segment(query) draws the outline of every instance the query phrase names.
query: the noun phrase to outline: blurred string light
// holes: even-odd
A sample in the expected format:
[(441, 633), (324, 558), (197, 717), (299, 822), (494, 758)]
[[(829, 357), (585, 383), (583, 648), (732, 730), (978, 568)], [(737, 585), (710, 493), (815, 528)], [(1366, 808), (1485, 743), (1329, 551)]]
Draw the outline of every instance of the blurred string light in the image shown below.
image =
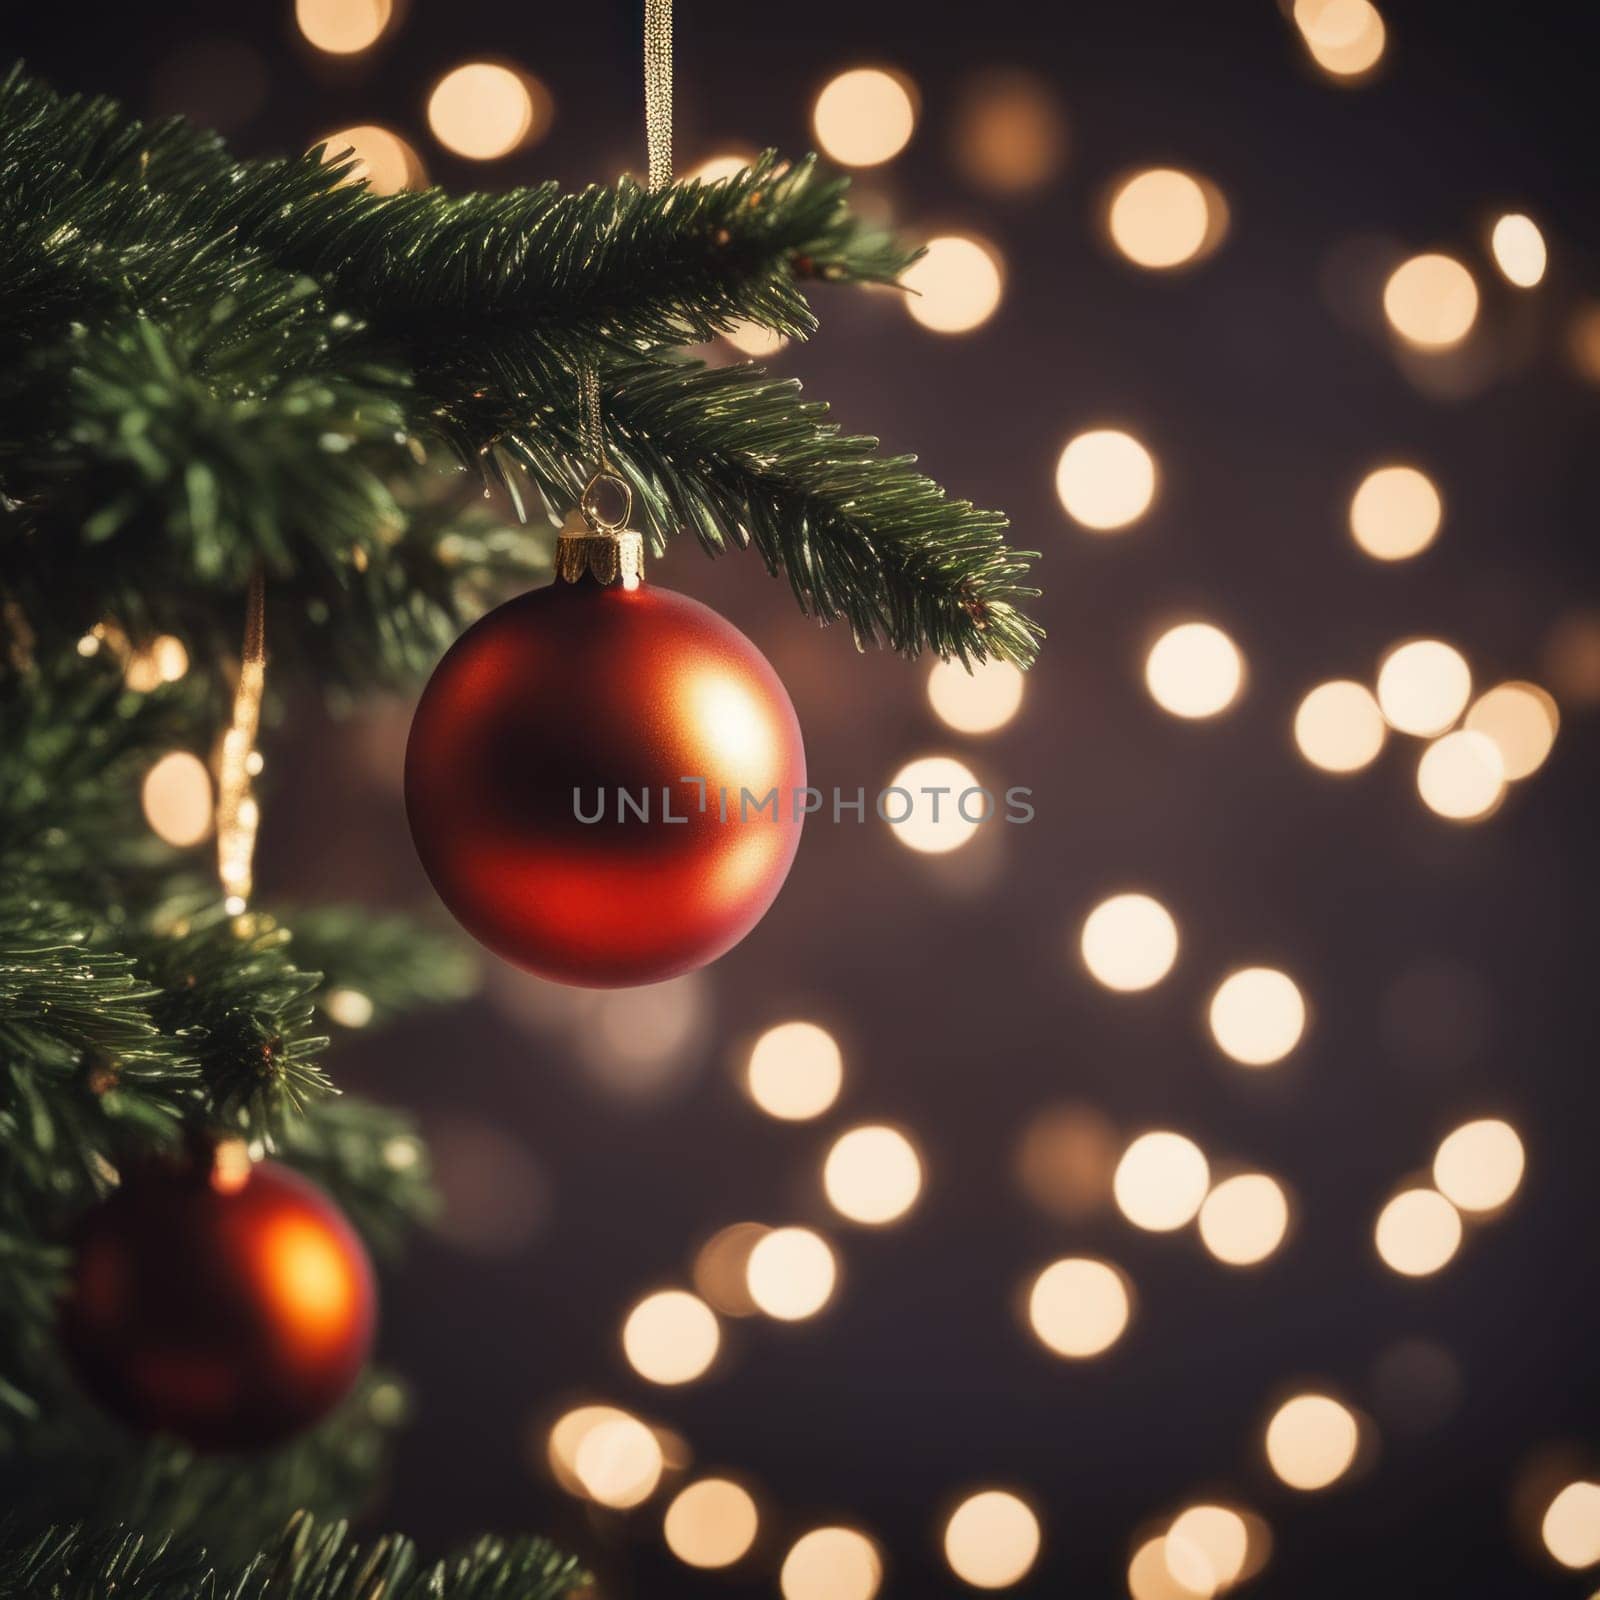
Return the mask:
[(746, 1274), (750, 1296), (761, 1312), (779, 1321), (805, 1320), (821, 1311), (831, 1298), (837, 1281), (837, 1267), (832, 1249), (820, 1235), (807, 1228), (794, 1226), (771, 1229), (752, 1248), (747, 1259)]
[(1381, 561), (1398, 561), (1417, 555), (1433, 543), (1442, 522), (1443, 504), (1438, 489), (1426, 474), (1410, 465), (1390, 465), (1373, 470), (1363, 480), (1352, 499), (1349, 518), (1351, 533), (1357, 545), (1367, 554)]
[(1323, 1490), (1343, 1476), (1355, 1460), (1360, 1434), (1356, 1417), (1346, 1406), (1326, 1394), (1306, 1393), (1294, 1396), (1277, 1409), (1268, 1422), (1265, 1437), (1266, 1458), (1277, 1477), (1289, 1487), (1303, 1491)]
[(1441, 1141), (1432, 1166), (1435, 1186), (1457, 1209), (1471, 1213), (1493, 1213), (1508, 1203), (1519, 1188), (1526, 1163), (1522, 1141), (1512, 1126), (1501, 1119), (1488, 1118), (1471, 1121), (1456, 1128)]
[(1177, 924), (1168, 909), (1148, 894), (1129, 892), (1112, 895), (1095, 906), (1085, 919), (1080, 936), (1080, 953), (1091, 975), (1105, 987), (1121, 992), (1138, 992), (1150, 988), (1166, 976), (1176, 961), (1179, 944)]
[(734, 151), (710, 156), (689, 171), (683, 181), (698, 181), (704, 183), (720, 182), (738, 175), (751, 165), (754, 158), (750, 153)]
[(344, 181), (353, 184), (364, 181), (372, 194), (385, 195), (425, 186), (427, 179), (420, 156), (406, 140), (391, 130), (375, 124), (362, 124), (344, 128), (325, 135), (319, 142), (324, 148), (324, 163), (352, 162)]
[(1591, 383), (1600, 384), (1600, 306), (1592, 303), (1580, 307), (1572, 316), (1567, 335), (1567, 348), (1572, 363), (1579, 375)]
[[(474, 1118), (455, 1117), (429, 1126), (428, 1144), (433, 1177), (444, 1203), (434, 1227), (442, 1237), (460, 1249), (491, 1256), (507, 1256), (524, 1248), (542, 1229), (549, 1212), (549, 1182), (524, 1146), (494, 1123)], [(332, 1014), (333, 994), (323, 1001)]]
[(1047, 1214), (1076, 1223), (1098, 1214), (1110, 1203), (1113, 1174), (1121, 1152), (1113, 1125), (1098, 1109), (1087, 1105), (1065, 1104), (1044, 1108), (1029, 1120), (1019, 1142), (1016, 1159), (1017, 1179), (1030, 1200)]
[(951, 234), (928, 239), (924, 254), (901, 275), (900, 284), (908, 291), (902, 302), (910, 316), (922, 326), (939, 333), (956, 334), (969, 332), (986, 322), (999, 306), (1003, 290), (1003, 271), (1000, 257), (994, 245), (973, 236)]
[(695, 1289), (713, 1308), (724, 1316), (745, 1317), (757, 1314), (759, 1308), (749, 1292), (748, 1277), (749, 1257), (755, 1246), (770, 1230), (763, 1224), (751, 1220), (731, 1224), (717, 1231), (701, 1246), (694, 1259), (692, 1274)]
[(801, 1121), (818, 1117), (835, 1102), (843, 1081), (843, 1059), (837, 1042), (823, 1027), (808, 1021), (789, 1021), (767, 1029), (754, 1043), (747, 1066), (746, 1084), (751, 1097), (762, 1111), (781, 1120)]
[(1392, 272), (1383, 291), (1383, 309), (1392, 328), (1403, 340), (1423, 350), (1444, 350), (1458, 345), (1471, 330), (1477, 316), (1480, 294), (1469, 270), (1453, 257), (1439, 253), (1428, 253), (1409, 258)]
[(1386, 29), (1381, 15), (1370, 0), (1294, 0), (1293, 17), (1312, 58), (1323, 71), (1337, 80), (1356, 81), (1370, 73), (1380, 60), (1386, 45)]
[(627, 1361), (641, 1377), (661, 1385), (679, 1385), (702, 1377), (714, 1360), (721, 1342), (716, 1316), (703, 1300), (683, 1290), (665, 1290), (648, 1295), (634, 1306), (623, 1325), (622, 1342)]
[(1295, 743), (1306, 760), (1323, 771), (1343, 775), (1364, 769), (1378, 756), (1386, 739), (1386, 723), (1377, 701), (1365, 686), (1352, 680), (1334, 680), (1315, 686), (1299, 703), (1293, 725)]
[(1505, 792), (1505, 769), (1498, 745), (1484, 733), (1463, 729), (1446, 734), (1429, 745), (1420, 758), (1417, 770), (1417, 791), (1429, 809), (1447, 820), (1466, 822), (1482, 820), (1496, 812)]
[(1293, 979), (1279, 969), (1252, 966), (1231, 972), (1213, 993), (1208, 1015), (1211, 1032), (1219, 1048), (1234, 1061), (1249, 1067), (1266, 1067), (1281, 1061), (1296, 1047), (1304, 1031), (1307, 1015), (1304, 997)]
[(210, 834), (214, 818), (214, 793), (210, 772), (201, 760), (190, 752), (174, 751), (160, 758), (146, 773), (141, 789), (141, 801), (146, 821), (157, 836), (169, 845), (183, 848), (198, 844)]
[(381, 37), (392, 19), (392, 0), (295, 0), (295, 16), (297, 25), (304, 38), (318, 50), (331, 54), (355, 54), (370, 48)]
[(901, 1219), (917, 1201), (922, 1185), (922, 1163), (912, 1142), (899, 1130), (885, 1125), (866, 1125), (843, 1132), (830, 1148), (823, 1166), (823, 1188), (832, 1207), (848, 1220), (867, 1225), (880, 1226)]
[(661, 1445), (655, 1433), (638, 1419), (623, 1413), (599, 1420), (586, 1431), (574, 1450), (572, 1472), (585, 1492), (598, 1504), (613, 1509), (625, 1510), (640, 1505), (654, 1493), (661, 1480), (665, 1464)]
[(328, 990), (320, 999), (321, 1008), (330, 1019), (340, 1026), (355, 1029), (363, 1028), (370, 1024), (375, 1014), (375, 1006), (370, 996), (358, 989), (342, 986)]
[(1464, 728), (1490, 737), (1499, 752), (1505, 779), (1520, 780), (1532, 775), (1549, 758), (1560, 724), (1558, 705), (1549, 693), (1532, 682), (1509, 681), (1488, 690), (1473, 703), (1464, 720)]
[(1544, 638), (1542, 653), (1546, 671), (1558, 695), (1565, 701), (1584, 706), (1600, 705), (1600, 610), (1577, 609), (1557, 618)]
[(753, 359), (769, 359), (783, 350), (789, 343), (788, 337), (758, 322), (740, 319), (723, 332), (722, 337), (740, 353)]
[(131, 691), (149, 694), (163, 685), (179, 681), (188, 671), (189, 659), (186, 647), (176, 636), (163, 634), (155, 637), (149, 643), (129, 649), (124, 665), (124, 682)]
[(1498, 268), (1509, 283), (1520, 288), (1533, 288), (1543, 279), (1547, 266), (1547, 247), (1543, 234), (1531, 217), (1520, 213), (1509, 213), (1497, 218), (1491, 233), (1491, 251)]
[(690, 973), (657, 983), (587, 995), (575, 1044), (593, 1083), (618, 1100), (637, 1102), (654, 1100), (685, 1086), (702, 1059), (701, 1048), (711, 1029), (711, 1001), (709, 984), (703, 973)]
[(1033, 1281), (1027, 1301), (1027, 1317), (1034, 1334), (1053, 1353), (1071, 1359), (1085, 1359), (1100, 1355), (1118, 1341), (1126, 1329), (1132, 1312), (1131, 1296), (1123, 1275), (1107, 1262), (1088, 1257), (1067, 1257), (1048, 1265)]
[(1057, 175), (1065, 158), (1066, 123), (1056, 96), (1044, 80), (1023, 69), (996, 69), (976, 75), (966, 85), (951, 126), (951, 151), (957, 167), (973, 185), (1004, 195), (1018, 195), (1039, 188)]
[(960, 848), (972, 839), (982, 822), (986, 805), (992, 810), (993, 802), (984, 802), (977, 777), (961, 762), (950, 756), (929, 756), (910, 761), (891, 780), (882, 799), (895, 840), (918, 853), (945, 854)]
[(1198, 1214), (1198, 1228), (1204, 1246), (1218, 1260), (1231, 1266), (1254, 1266), (1266, 1260), (1281, 1246), (1289, 1225), (1289, 1205), (1281, 1184), (1264, 1173), (1241, 1173), (1221, 1181), (1208, 1192)]
[(943, 1542), (946, 1559), (956, 1576), (976, 1589), (995, 1590), (1012, 1587), (1027, 1575), (1039, 1555), (1042, 1535), (1038, 1517), (1022, 1498), (1004, 1489), (987, 1489), (970, 1495), (959, 1504), (946, 1522)]
[(1463, 1230), (1459, 1213), (1446, 1197), (1431, 1188), (1411, 1188), (1393, 1197), (1380, 1212), (1373, 1237), (1382, 1262), (1400, 1275), (1411, 1277), (1428, 1276), (1442, 1269), (1455, 1255), (1461, 1243)]
[[(1210, 1600), (1215, 1591), (1208, 1587), (1195, 1588), (1173, 1576), (1167, 1553), (1165, 1536), (1157, 1535), (1142, 1542), (1131, 1558), (1127, 1573), (1127, 1587), (1132, 1600)], [(1175, 1563), (1182, 1571), (1186, 1565), (1181, 1550)]]
[(1586, 1480), (1568, 1483), (1550, 1501), (1541, 1520), (1541, 1536), (1548, 1552), (1560, 1565), (1577, 1570), (1600, 1564), (1600, 1485)]
[(1244, 679), (1244, 660), (1231, 638), (1221, 629), (1210, 623), (1196, 621), (1180, 624), (1166, 631), (1151, 648), (1145, 663), (1145, 684), (1156, 703), (1169, 713), (1189, 720), (1215, 716), (1230, 706), (1237, 697)]
[(813, 127), (820, 150), (842, 165), (857, 168), (877, 166), (897, 156), (909, 142), (917, 121), (917, 99), (914, 85), (902, 74), (881, 68), (863, 67), (845, 71), (831, 79), (819, 94), (813, 108)]
[(1020, 709), (1024, 691), (1024, 674), (1007, 661), (991, 660), (969, 666), (956, 659), (935, 661), (927, 679), (928, 700), (937, 716), (948, 726), (962, 733), (979, 734), (994, 732), (1008, 724)]
[(1153, 270), (1168, 270), (1192, 263), (1215, 251), (1226, 232), (1227, 207), (1215, 185), (1182, 170), (1162, 167), (1143, 170), (1126, 177), (1114, 188), (1107, 211), (1106, 224), (1113, 244), (1134, 265)]
[(812, 1530), (797, 1539), (786, 1555), (780, 1573), (780, 1590), (784, 1600), (873, 1600), (882, 1583), (882, 1562), (874, 1542), (855, 1529), (832, 1526)]
[(1116, 532), (1143, 517), (1153, 501), (1157, 485), (1156, 465), (1148, 449), (1130, 434), (1116, 429), (1097, 429), (1078, 434), (1068, 442), (1057, 462), (1056, 487), (1061, 505), (1076, 522), (1094, 532)]
[(546, 87), (532, 75), (500, 62), (478, 61), (462, 64), (442, 76), (431, 91), (427, 105), (427, 120), (434, 137), (450, 152), (467, 159), (483, 161), (501, 158), (542, 138), (554, 117), (554, 103)]
[(670, 1551), (688, 1566), (710, 1570), (728, 1567), (742, 1559), (754, 1544), (759, 1525), (758, 1508), (752, 1496), (742, 1486), (726, 1478), (704, 1478), (685, 1486), (670, 1503), (663, 1521), (663, 1534)]
[(1130, 1143), (1119, 1162), (1113, 1178), (1113, 1192), (1117, 1205), (1127, 1220), (1139, 1228), (1156, 1232), (1172, 1231), (1184, 1226), (1196, 1216), (1209, 1188), (1209, 1167), (1204, 1153), (1191, 1139), (1172, 1131), (1159, 1130), (1140, 1135)]
[(1420, 737), (1434, 737), (1453, 725), (1466, 706), (1472, 687), (1471, 672), (1460, 652), (1438, 639), (1417, 639), (1395, 647), (1382, 659), (1376, 683), (1377, 700), (1387, 722), (1396, 731)]
[(1184, 1587), (1200, 1593), (1216, 1594), (1234, 1585), (1244, 1573), (1250, 1554), (1250, 1531), (1243, 1517), (1232, 1508), (1208, 1503), (1188, 1507), (1175, 1517), (1164, 1539), (1163, 1554), (1170, 1575)]

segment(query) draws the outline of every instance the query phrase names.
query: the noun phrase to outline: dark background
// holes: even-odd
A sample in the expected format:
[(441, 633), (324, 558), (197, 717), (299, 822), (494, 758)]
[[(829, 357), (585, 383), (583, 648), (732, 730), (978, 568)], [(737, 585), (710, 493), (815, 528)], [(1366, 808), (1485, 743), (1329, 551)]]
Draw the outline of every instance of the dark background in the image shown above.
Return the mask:
[[(988, 741), (949, 734), (926, 709), (925, 665), (854, 653), (844, 632), (817, 632), (751, 558), (709, 564), (685, 541), (654, 574), (715, 604), (760, 642), (792, 689), (818, 786), (881, 785), (912, 755), (951, 750), (996, 784), (1032, 785), (1039, 818), (940, 862), (900, 848), (881, 825), (809, 828), (788, 887), (758, 932), (681, 997), (698, 1018), (665, 1076), (627, 1064), (642, 1020), (499, 973), (483, 1002), (344, 1049), (344, 1083), (416, 1109), (433, 1139), (456, 1217), (388, 1282), (381, 1353), (415, 1385), (415, 1416), (376, 1518), (437, 1547), (477, 1529), (547, 1529), (586, 1554), (609, 1596), (771, 1595), (786, 1539), (824, 1518), (856, 1522), (882, 1541), (892, 1597), (957, 1591), (938, 1551), (942, 1512), (969, 1486), (1024, 1486), (1046, 1527), (1029, 1595), (1118, 1595), (1135, 1533), (1201, 1493), (1238, 1497), (1267, 1517), (1276, 1545), (1257, 1592), (1292, 1597), (1589, 1594), (1541, 1555), (1531, 1500), (1552, 1461), (1590, 1472), (1600, 1421), (1594, 981), (1593, 718), (1551, 644), (1594, 600), (1595, 396), (1567, 359), (1567, 325), (1596, 285), (1593, 110), (1593, 7), (1389, 3), (1386, 70), (1359, 90), (1329, 85), (1271, 3), (939, 7), (837, 0), (784, 8), (705, 0), (679, 7), (679, 166), (732, 146), (805, 149), (814, 91), (844, 65), (891, 61), (920, 85), (923, 121), (906, 155), (863, 179), (908, 232), (972, 227), (1001, 247), (1009, 276), (1000, 313), (969, 337), (927, 334), (886, 296), (823, 294), (823, 335), (777, 363), (965, 496), (1010, 510), (1020, 545), (1038, 548), (1049, 642), (1016, 722)], [(245, 153), (303, 146), (333, 128), (375, 120), (403, 132), (454, 188), (555, 176), (574, 184), (642, 166), (636, 7), (416, 0), (378, 48), (352, 61), (321, 57), (298, 41), (288, 3), (202, 7), (155, 0), (133, 8), (30, 5), (8, 17), (9, 48), (56, 82), (220, 121)], [(1482, 683), (1534, 676), (1561, 698), (1565, 723), (1551, 762), (1483, 826), (1452, 827), (1417, 802), (1409, 741), (1348, 782), (1310, 770), (1287, 737), (1294, 703), (1318, 678), (1369, 675), (1389, 642), (1422, 631), (1457, 642)], [(1185, 1235), (1141, 1235), (1112, 1214), (1069, 1228), (1031, 1207), (1014, 1178), (1016, 1144), (1033, 1114), (1063, 1099), (1094, 1105), (1126, 1134), (1159, 1122), (1286, 1179), (1298, 1203), (1289, 1246), (1256, 1272), (1228, 1272)], [(350, 727), (303, 719), (268, 743), (266, 888), (425, 905), (398, 798), (405, 707)], [(835, 1304), (811, 1323), (726, 1322), (724, 1355), (703, 1383), (661, 1392), (631, 1376), (617, 1345), (621, 1313), (644, 1288), (682, 1280), (702, 1239), (743, 1217), (815, 1222), (837, 1242), (845, 1276)], [(661, 1544), (658, 1501), (628, 1517), (592, 1514), (548, 1480), (541, 1431), (569, 1399), (610, 1398), (682, 1431), (701, 1466), (737, 1470), (758, 1486), (767, 1525), (757, 1554), (727, 1578), (690, 1573)], [(1504, 1114), (1523, 1132), (1530, 1169), (1516, 1204), (1434, 1279), (1399, 1279), (1372, 1252), (1372, 1217), (1448, 1128), (1477, 1113)], [(976, 66), (1032, 67), (1058, 90), (1071, 133), (1064, 174), (1026, 200), (998, 201), (966, 185), (948, 157), (949, 108)], [(1432, 246), (1462, 255), (1485, 291), (1478, 371), (1458, 394), (1415, 381), (1376, 321), (1371, 263)], [(1225, 191), (1233, 231), (1210, 263), (1170, 279), (1117, 261), (1096, 226), (1104, 183), (1146, 161), (1192, 167)], [(543, 144), (497, 164), (457, 163), (429, 139), (421, 106), (440, 71), (482, 55), (513, 58), (551, 87), (558, 117)], [(1044, 1260), (1076, 1248), (1110, 1255), (1138, 1285), (1136, 1321), (1107, 1357), (1057, 1362), (1017, 1322), (1014, 1291)], [(929, 1181), (910, 1220), (880, 1233), (833, 1227), (815, 1176), (832, 1132), (867, 1116), (903, 1121), (922, 1142)], [(1055, 503), (1053, 462), (1071, 433), (1108, 420), (1133, 426), (1162, 465), (1156, 509), (1124, 539), (1091, 539)], [(1377, 1444), (1359, 1474), (1321, 1495), (1294, 1496), (1266, 1471), (1259, 1433), (1275, 1401), (1302, 1381), (1330, 1385), (1373, 1418)], [(1284, 1067), (1250, 1074), (1221, 1059), (1203, 1029), (1203, 1000), (1223, 969), (1259, 958), (1297, 974), (1314, 1008), (1308, 1039)], [(780, 1125), (755, 1112), (734, 1077), (752, 1033), (792, 1015), (824, 1021), (846, 1046), (846, 1092), (822, 1124)], [(1077, 923), (1100, 895), (1133, 882), (1172, 906), (1186, 941), (1172, 979), (1128, 1000), (1091, 985), (1072, 953)], [(1242, 703), (1215, 722), (1182, 724), (1150, 703), (1139, 668), (1154, 630), (1192, 608), (1230, 628), (1251, 668)], [(1424, 557), (1388, 568), (1361, 557), (1342, 528), (1350, 486), (1370, 462), (1400, 453), (1428, 463), (1449, 504), (1444, 534)], [(1509, 292), (1483, 254), (1483, 227), (1501, 206), (1531, 211), (1551, 239), (1552, 272), (1535, 293)], [(262, 68), (254, 106), (184, 66), (218, 38), (246, 46)]]

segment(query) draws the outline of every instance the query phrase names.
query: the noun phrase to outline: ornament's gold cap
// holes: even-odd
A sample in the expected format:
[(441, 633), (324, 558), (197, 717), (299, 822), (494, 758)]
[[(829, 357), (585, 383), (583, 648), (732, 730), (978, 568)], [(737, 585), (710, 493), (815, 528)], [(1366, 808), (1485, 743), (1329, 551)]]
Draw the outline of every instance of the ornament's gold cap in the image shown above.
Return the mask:
[[(592, 476), (578, 504), (569, 512), (556, 544), (555, 565), (557, 581), (578, 582), (587, 574), (606, 587), (619, 584), (627, 590), (637, 588), (643, 579), (644, 543), (642, 534), (626, 527), (632, 505), (631, 487), (615, 473), (603, 468)], [(599, 509), (595, 492), (603, 482), (620, 488), (623, 498), (622, 516), (615, 521), (607, 520)]]

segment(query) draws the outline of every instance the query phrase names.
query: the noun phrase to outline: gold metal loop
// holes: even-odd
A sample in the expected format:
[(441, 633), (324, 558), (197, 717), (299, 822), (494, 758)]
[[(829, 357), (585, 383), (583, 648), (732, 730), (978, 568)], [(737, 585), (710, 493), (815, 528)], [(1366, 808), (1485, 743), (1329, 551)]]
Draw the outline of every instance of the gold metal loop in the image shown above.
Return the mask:
[[(618, 473), (604, 466), (593, 473), (585, 487), (580, 502), (582, 514), (590, 529), (597, 533), (619, 533), (626, 530), (631, 519), (633, 492), (629, 483)], [(620, 491), (622, 502), (621, 516), (615, 520), (604, 518), (596, 498), (596, 492), (602, 484), (610, 484)]]

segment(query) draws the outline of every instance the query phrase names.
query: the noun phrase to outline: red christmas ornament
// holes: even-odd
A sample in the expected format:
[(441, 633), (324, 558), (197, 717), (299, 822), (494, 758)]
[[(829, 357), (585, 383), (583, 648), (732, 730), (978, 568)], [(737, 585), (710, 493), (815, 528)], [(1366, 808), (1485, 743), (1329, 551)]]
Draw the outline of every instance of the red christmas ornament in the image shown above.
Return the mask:
[(802, 825), (805, 766), (802, 737), (789, 696), (767, 660), (736, 628), (700, 602), (641, 582), (642, 538), (615, 525), (572, 520), (558, 542), (557, 581), (498, 607), (471, 627), (446, 654), (421, 697), (406, 756), (406, 803), (419, 859), (445, 904), (469, 932), (501, 957), (547, 978), (594, 988), (646, 984), (687, 972), (719, 957), (748, 933), (774, 900), (792, 863)]
[(82, 1218), (72, 1279), (60, 1324), (63, 1347), (88, 1392), (110, 1413), (142, 1432), (171, 1434), (209, 1452), (255, 1450), (282, 1441), (323, 1417), (349, 1390), (369, 1355), (377, 1310), (372, 1266), (358, 1237), (331, 1200), (310, 1182), (274, 1162), (250, 1165), (240, 1146), (224, 1145), (210, 1162), (184, 1168), (154, 1167), (129, 1174), (119, 1188)]

